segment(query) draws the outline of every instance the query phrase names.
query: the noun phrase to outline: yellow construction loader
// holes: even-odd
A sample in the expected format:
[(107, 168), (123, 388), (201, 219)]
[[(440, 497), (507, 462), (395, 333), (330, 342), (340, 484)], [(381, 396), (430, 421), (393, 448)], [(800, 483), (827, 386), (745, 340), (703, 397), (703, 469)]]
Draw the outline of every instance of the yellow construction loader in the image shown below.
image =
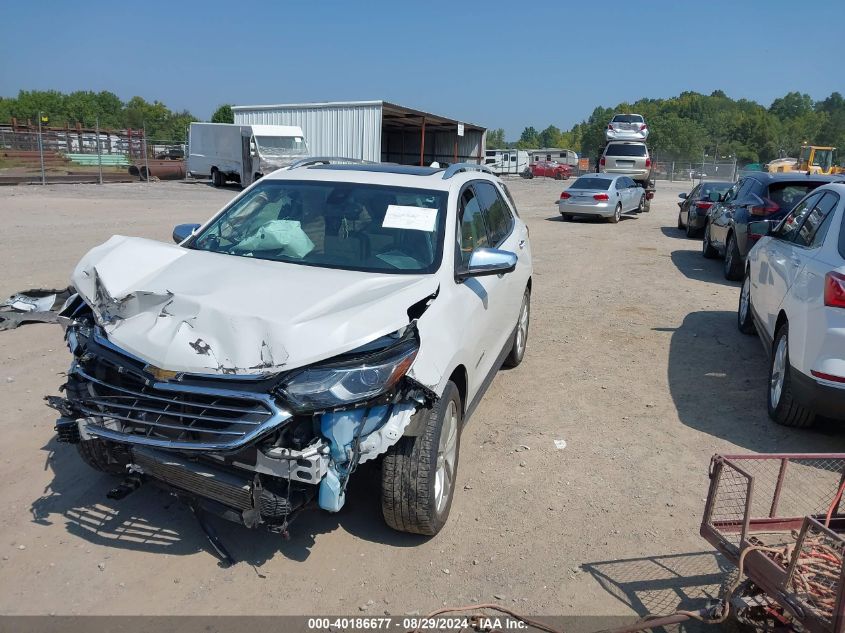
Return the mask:
[(770, 173), (791, 172), (795, 171), (816, 174), (830, 175), (845, 174), (845, 168), (837, 164), (837, 156), (835, 147), (804, 144), (801, 148), (799, 159), (790, 158), (776, 159), (767, 164), (767, 169)]

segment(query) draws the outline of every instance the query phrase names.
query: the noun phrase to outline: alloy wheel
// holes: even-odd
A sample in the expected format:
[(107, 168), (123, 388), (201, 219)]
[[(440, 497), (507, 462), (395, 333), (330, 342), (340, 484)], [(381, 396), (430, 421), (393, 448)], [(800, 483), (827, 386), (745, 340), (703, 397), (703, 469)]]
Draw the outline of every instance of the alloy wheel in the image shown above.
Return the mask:
[(772, 366), (770, 380), (770, 401), (773, 408), (777, 408), (782, 394), (785, 379), (787, 359), (787, 336), (782, 336), (779, 340), (774, 356)]
[(454, 400), (450, 400), (441, 430), (438, 446), (434, 490), (436, 511), (439, 513), (443, 511), (451, 497), (454, 481), (457, 450), (458, 417), (457, 406)]

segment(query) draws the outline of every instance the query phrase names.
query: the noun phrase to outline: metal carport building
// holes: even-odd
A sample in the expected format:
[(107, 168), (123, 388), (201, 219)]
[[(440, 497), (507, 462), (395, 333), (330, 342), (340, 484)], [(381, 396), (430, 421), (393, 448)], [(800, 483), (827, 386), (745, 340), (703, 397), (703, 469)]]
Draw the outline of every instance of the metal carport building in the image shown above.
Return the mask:
[(482, 162), (486, 129), (480, 126), (382, 101), (357, 101), (275, 105), (233, 106), (234, 123), (241, 125), (255, 124), (294, 125), (301, 127), (312, 155), (347, 157), (379, 162), (389, 162), (413, 165), (427, 165), (434, 161), (443, 163), (468, 162)]

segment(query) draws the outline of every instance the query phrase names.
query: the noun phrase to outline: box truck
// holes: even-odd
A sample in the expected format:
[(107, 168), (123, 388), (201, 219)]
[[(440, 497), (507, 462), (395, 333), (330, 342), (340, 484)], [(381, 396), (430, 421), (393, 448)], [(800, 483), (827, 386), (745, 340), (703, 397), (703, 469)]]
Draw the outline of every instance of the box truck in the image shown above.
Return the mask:
[(245, 188), (264, 175), (289, 165), (297, 160), (308, 156), (308, 147), (301, 128), (296, 126), (264, 125), (240, 125), (220, 123), (190, 123), (188, 170), (194, 178), (211, 178), (213, 186), (218, 187), (230, 181), (238, 182)]

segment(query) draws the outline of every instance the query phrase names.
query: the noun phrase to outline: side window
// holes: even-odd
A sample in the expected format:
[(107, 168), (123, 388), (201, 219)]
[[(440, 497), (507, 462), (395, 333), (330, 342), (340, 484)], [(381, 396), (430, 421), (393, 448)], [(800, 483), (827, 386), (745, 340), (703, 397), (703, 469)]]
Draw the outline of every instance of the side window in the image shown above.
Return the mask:
[(625, 181), (624, 177), (622, 178), (618, 178), (615, 183), (615, 189), (617, 190), (621, 190), (625, 188)]
[(827, 218), (832, 219), (833, 212), (836, 208), (839, 201), (839, 196), (831, 192), (826, 192), (809, 213), (807, 213), (804, 221), (798, 230), (795, 236), (794, 243), (801, 246), (816, 248), (822, 244), (830, 223)]
[(478, 200), (471, 187), (467, 187), (461, 195), (461, 208), (460, 239), (459, 246), (461, 266), (467, 268), (472, 251), (478, 248), (490, 246), (483, 212)]
[(513, 224), (513, 218), (507, 205), (498, 192), (495, 186), (489, 182), (475, 182), (474, 187), (481, 206), (486, 215), (487, 224), (490, 238), (490, 245), (495, 247), (500, 245), (511, 232)]
[(742, 181), (742, 186), (738, 190), (736, 194), (736, 200), (742, 200), (749, 196), (756, 183), (754, 179), (749, 178)]
[(740, 180), (735, 183), (726, 193), (724, 202), (729, 202), (733, 201), (736, 197), (739, 190), (746, 182), (746, 180)]
[(819, 193), (810, 195), (800, 202), (786, 217), (779, 226), (774, 235), (778, 239), (785, 241), (793, 241), (806, 215), (815, 205), (823, 194)]
[(699, 184), (692, 190), (688, 196), (688, 199), (697, 199), (701, 191), (701, 185)]
[(508, 188), (505, 183), (501, 181), (498, 183), (500, 187), (504, 192), (510, 204), (511, 209), (516, 216), (519, 217), (518, 209), (512, 196)]

